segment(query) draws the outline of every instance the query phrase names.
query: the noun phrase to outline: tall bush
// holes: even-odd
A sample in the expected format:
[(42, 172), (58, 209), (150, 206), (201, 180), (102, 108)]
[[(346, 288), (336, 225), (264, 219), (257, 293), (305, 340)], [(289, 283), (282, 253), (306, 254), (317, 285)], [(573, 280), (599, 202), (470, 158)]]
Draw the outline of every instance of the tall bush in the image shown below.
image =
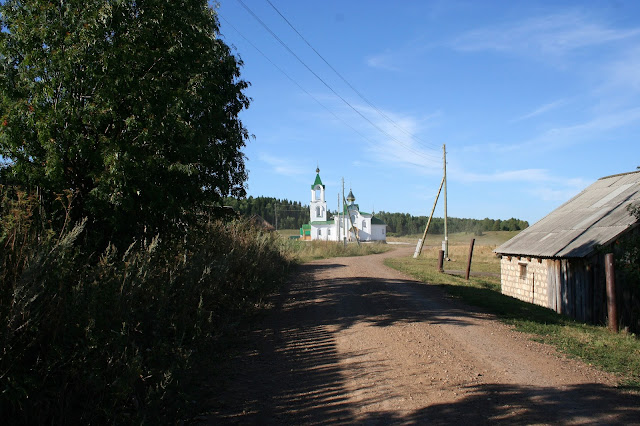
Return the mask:
[[(181, 395), (181, 381), (195, 356), (204, 349), (211, 348), (216, 338), (227, 331), (244, 315), (259, 305), (263, 297), (277, 287), (286, 275), (288, 263), (277, 236), (262, 232), (243, 222), (213, 222), (191, 230), (183, 240), (156, 238), (134, 242), (122, 252), (112, 245), (100, 253), (88, 251), (82, 237), (86, 221), (76, 224), (61, 235), (49, 231), (47, 239), (24, 229), (25, 221), (16, 213), (15, 205), (5, 201), (2, 219), (4, 230), (0, 244), (3, 265), (16, 261), (15, 253), (21, 253), (20, 267), (10, 274), (3, 267), (2, 284), (0, 374), (0, 411), (15, 424), (172, 422), (184, 415), (186, 405)], [(37, 207), (33, 198), (23, 197), (16, 203), (26, 203), (30, 206), (23, 216)], [(19, 229), (27, 237), (16, 238)]]

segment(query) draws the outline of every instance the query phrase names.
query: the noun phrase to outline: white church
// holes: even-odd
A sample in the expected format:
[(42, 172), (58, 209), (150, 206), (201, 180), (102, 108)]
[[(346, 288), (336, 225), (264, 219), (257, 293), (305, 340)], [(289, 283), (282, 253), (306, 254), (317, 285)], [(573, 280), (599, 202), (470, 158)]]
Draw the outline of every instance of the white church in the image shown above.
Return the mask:
[(325, 199), (325, 186), (322, 182), (319, 174), (320, 170), (317, 167), (315, 180), (311, 187), (310, 218), (310, 223), (304, 225), (300, 230), (302, 240), (310, 240), (344, 241), (345, 237), (347, 241), (386, 241), (386, 224), (372, 214), (359, 211), (359, 205), (355, 203), (355, 197), (350, 189), (347, 199), (348, 204), (344, 206), (343, 211), (335, 215), (330, 220), (328, 216), (327, 203)]

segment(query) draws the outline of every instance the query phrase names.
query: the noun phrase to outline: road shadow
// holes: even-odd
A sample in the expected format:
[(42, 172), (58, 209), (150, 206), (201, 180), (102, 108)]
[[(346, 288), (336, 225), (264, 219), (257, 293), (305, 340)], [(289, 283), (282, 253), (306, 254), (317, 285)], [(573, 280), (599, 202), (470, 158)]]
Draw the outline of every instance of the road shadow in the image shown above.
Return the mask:
[(407, 414), (389, 413), (369, 413), (359, 420), (364, 424), (483, 424), (500, 425), (567, 424), (634, 425), (640, 424), (640, 410), (638, 396), (630, 394), (624, 394), (615, 388), (594, 384), (568, 386), (563, 389), (492, 384), (470, 386), (466, 389), (468, 395), (454, 403), (435, 404)]
[[(636, 395), (625, 394), (618, 389), (596, 384), (570, 386), (563, 389), (492, 384), (468, 385), (464, 390), (465, 396), (454, 403), (431, 405), (412, 412), (385, 412), (362, 414), (362, 408), (390, 396), (380, 392), (378, 396), (361, 399), (354, 403), (346, 389), (344, 372), (340, 368), (340, 360), (346, 356), (356, 361), (363, 353), (338, 354), (334, 335), (336, 331), (348, 328), (361, 321), (383, 328), (392, 324), (413, 322), (450, 323), (460, 326), (470, 325), (473, 318), (488, 316), (479, 308), (473, 308), (453, 300), (437, 287), (423, 285), (414, 281), (398, 279), (347, 278), (314, 280), (314, 276), (322, 270), (345, 267), (338, 262), (328, 265), (302, 264), (295, 277), (274, 300), (275, 308), (252, 332), (245, 346), (224, 366), (227, 376), (212, 399), (209, 412), (199, 418), (201, 424), (352, 424), (521, 424), (542, 423), (565, 424), (587, 423), (606, 424), (640, 424), (640, 398)], [(370, 374), (372, 369), (385, 367), (365, 362), (349, 362), (349, 376)]]

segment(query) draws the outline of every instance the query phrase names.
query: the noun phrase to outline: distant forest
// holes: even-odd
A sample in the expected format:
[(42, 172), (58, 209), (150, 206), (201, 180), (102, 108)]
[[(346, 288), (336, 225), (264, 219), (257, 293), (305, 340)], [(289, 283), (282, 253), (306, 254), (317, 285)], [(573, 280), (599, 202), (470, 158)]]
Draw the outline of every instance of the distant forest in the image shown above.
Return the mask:
[[(479, 235), (487, 231), (515, 231), (524, 229), (529, 226), (528, 222), (513, 218), (507, 220), (493, 219), (475, 219), (448, 217), (447, 224), (449, 233), (464, 232), (472, 233)], [(388, 234), (398, 236), (423, 233), (428, 220), (428, 216), (420, 216), (416, 217), (409, 214), (401, 213), (389, 213), (382, 211), (374, 214), (375, 216), (383, 220), (387, 225), (387, 230)], [(429, 234), (444, 234), (444, 219), (439, 217), (434, 217), (430, 225)]]
[[(249, 197), (244, 199), (226, 198), (224, 202), (226, 206), (230, 206), (238, 213), (245, 216), (259, 215), (275, 227), (277, 216), (277, 229), (298, 229), (304, 224), (309, 222), (309, 206), (296, 201), (282, 200), (271, 197)], [(449, 217), (447, 223), (449, 233), (462, 232), (473, 233), (477, 235), (487, 231), (513, 231), (525, 229), (529, 226), (529, 222), (513, 218), (507, 220), (493, 219), (473, 219)], [(416, 217), (406, 213), (390, 213), (382, 211), (374, 214), (387, 224), (387, 234), (398, 236), (423, 233), (428, 219), (427, 215)], [(433, 217), (428, 234), (444, 234), (444, 218)]]
[(250, 217), (257, 214), (275, 227), (277, 222), (277, 229), (299, 229), (304, 223), (309, 223), (310, 217), (309, 206), (296, 201), (282, 200), (271, 197), (251, 197), (242, 199), (238, 199), (230, 197), (225, 198), (224, 205), (232, 207), (238, 213), (244, 216)]

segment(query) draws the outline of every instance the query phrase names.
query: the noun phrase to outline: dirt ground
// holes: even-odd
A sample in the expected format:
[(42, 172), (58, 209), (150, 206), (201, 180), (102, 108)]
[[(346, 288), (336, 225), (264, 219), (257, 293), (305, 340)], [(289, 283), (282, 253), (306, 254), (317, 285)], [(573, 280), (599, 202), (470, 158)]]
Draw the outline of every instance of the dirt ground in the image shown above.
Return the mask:
[(225, 368), (229, 373), (223, 389), (211, 400), (209, 413), (199, 419), (206, 424), (459, 424), (640, 424), (640, 397), (618, 390), (615, 377), (598, 371), (583, 363), (563, 357), (552, 348), (535, 342), (495, 320), (492, 316), (447, 297), (437, 286), (424, 285), (382, 264), (385, 257), (410, 255), (414, 248), (405, 246), (380, 255), (322, 260), (305, 264), (277, 300), (275, 309), (254, 329), (245, 349)]

